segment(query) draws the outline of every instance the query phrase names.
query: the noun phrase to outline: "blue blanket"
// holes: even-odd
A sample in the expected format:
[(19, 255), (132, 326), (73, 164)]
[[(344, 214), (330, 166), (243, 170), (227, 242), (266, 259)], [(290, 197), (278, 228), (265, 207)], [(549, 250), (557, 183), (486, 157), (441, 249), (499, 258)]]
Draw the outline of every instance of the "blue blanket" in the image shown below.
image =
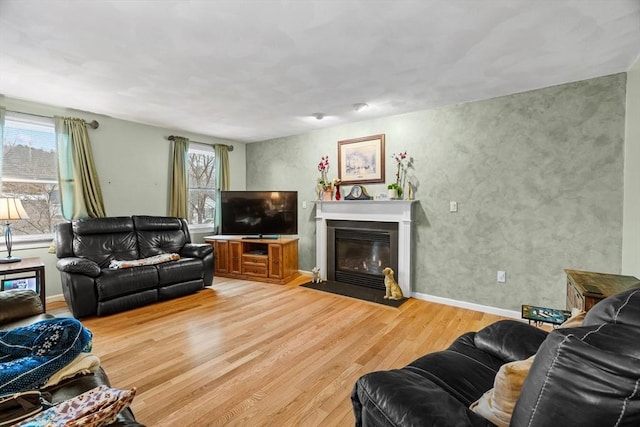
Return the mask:
[(7, 331), (0, 331), (0, 395), (38, 388), (44, 384), (52, 375), (75, 359), (82, 352), (91, 350), (92, 333), (75, 319), (67, 318), (56, 318), (41, 321), (25, 327), (20, 327)]

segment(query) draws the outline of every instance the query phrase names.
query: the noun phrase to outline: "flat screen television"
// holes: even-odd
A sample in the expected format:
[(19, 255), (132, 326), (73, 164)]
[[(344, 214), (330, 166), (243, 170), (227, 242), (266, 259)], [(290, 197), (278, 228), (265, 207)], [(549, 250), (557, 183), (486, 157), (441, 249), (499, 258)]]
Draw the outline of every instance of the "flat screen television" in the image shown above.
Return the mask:
[(221, 191), (221, 235), (242, 235), (246, 237), (271, 238), (276, 238), (281, 235), (295, 235), (298, 231), (298, 195), (297, 191)]

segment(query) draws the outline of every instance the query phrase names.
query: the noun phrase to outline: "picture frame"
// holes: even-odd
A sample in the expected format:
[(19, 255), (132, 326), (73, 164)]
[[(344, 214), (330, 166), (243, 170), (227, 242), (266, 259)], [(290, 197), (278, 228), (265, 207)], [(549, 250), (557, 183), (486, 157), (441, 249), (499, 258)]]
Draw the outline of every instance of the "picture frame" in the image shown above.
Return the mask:
[(38, 278), (35, 276), (31, 276), (29, 277), (25, 277), (5, 279), (1, 280), (0, 291), (6, 291), (18, 289), (28, 289), (32, 290), (37, 293), (39, 293), (39, 287)]
[(341, 181), (341, 185), (360, 183), (384, 183), (385, 163), (385, 134), (378, 134), (352, 139), (338, 141), (338, 177)]

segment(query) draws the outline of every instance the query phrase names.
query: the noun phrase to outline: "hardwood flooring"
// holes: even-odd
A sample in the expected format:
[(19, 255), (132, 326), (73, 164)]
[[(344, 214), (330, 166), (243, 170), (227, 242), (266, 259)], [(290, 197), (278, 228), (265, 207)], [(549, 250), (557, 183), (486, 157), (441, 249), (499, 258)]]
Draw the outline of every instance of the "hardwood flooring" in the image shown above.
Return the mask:
[[(99, 355), (114, 388), (138, 387), (132, 406), (137, 419), (148, 426), (352, 426), (354, 421), (349, 395), (356, 379), (367, 372), (401, 367), (426, 353), (444, 348), (462, 332), (478, 329), (497, 320), (498, 316), (412, 299), (398, 308), (394, 308), (300, 287), (310, 277), (302, 277), (286, 286), (215, 277), (214, 285), (193, 295), (101, 318), (84, 319), (83, 323), (94, 333), (94, 352)], [(49, 312), (62, 315), (66, 308), (63, 303), (51, 303)]]

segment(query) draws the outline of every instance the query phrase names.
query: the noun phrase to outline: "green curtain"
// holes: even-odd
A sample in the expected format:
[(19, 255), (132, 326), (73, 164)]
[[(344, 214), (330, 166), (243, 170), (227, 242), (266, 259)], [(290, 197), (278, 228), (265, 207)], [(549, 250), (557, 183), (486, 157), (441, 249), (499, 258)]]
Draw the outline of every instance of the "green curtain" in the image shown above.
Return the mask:
[(172, 174), (170, 193), (169, 215), (189, 220), (187, 216), (188, 190), (187, 164), (187, 160), (189, 145), (189, 138), (174, 136), (173, 151)]
[(74, 219), (90, 217), (106, 217), (103, 199), (96, 169), (92, 154), (90, 141), (86, 127), (86, 123), (83, 119), (64, 117), (55, 117), (55, 125), (58, 159), (58, 171), (61, 203), (63, 216), (67, 219)]
[(230, 181), (228, 145), (216, 144), (214, 148), (215, 152), (216, 184), (217, 184), (215, 216), (214, 223), (217, 230), (220, 230), (221, 220), (221, 191), (230, 189)]
[[(3, 132), (5, 120), (5, 109), (2, 107), (0, 107), (0, 178), (2, 177), (3, 152), (4, 154), (3, 145), (4, 137)], [(2, 193), (2, 184), (1, 178), (0, 180), (0, 196)]]

